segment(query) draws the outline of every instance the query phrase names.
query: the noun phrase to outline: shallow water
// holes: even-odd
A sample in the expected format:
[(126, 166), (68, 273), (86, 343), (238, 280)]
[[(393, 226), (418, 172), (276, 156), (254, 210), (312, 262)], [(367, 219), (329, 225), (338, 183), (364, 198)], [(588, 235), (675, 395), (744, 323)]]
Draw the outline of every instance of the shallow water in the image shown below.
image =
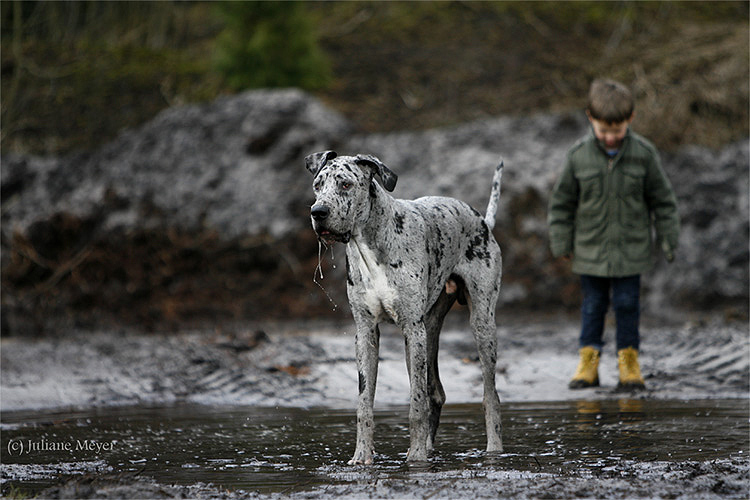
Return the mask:
[(101, 471), (136, 472), (168, 484), (211, 483), (233, 489), (262, 492), (290, 492), (327, 484), (386, 478), (396, 479), (416, 473), (492, 469), (556, 473), (604, 470), (620, 461), (700, 461), (749, 455), (750, 412), (747, 400), (662, 401), (623, 399), (619, 400), (505, 404), (503, 408), (505, 454), (483, 454), (484, 428), (481, 405), (449, 405), (444, 408), (435, 453), (429, 464), (408, 465), (404, 462), (408, 441), (408, 407), (382, 409), (376, 412), (376, 465), (372, 467), (347, 467), (354, 446), (356, 418), (352, 410), (200, 406), (128, 407), (59, 412), (22, 412), (2, 413), (1, 447), (3, 492), (13, 485), (31, 493), (54, 483), (60, 475)]

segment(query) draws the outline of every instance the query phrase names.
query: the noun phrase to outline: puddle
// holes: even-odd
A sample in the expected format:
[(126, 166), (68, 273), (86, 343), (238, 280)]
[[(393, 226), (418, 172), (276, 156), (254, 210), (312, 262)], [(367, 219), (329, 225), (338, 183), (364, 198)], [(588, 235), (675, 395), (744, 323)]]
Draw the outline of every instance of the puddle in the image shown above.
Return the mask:
[(428, 465), (415, 466), (404, 463), (408, 440), (408, 407), (383, 408), (376, 413), (376, 465), (372, 467), (348, 467), (346, 463), (354, 449), (356, 418), (352, 410), (199, 406), (127, 407), (68, 412), (5, 412), (1, 417), (2, 492), (13, 486), (31, 494), (69, 475), (103, 472), (138, 472), (163, 484), (213, 483), (230, 489), (265, 493), (307, 490), (317, 486), (369, 480), (405, 478), (415, 474), (497, 470), (540, 472), (558, 474), (574, 469), (580, 473), (604, 471), (621, 461), (652, 462), (702, 461), (750, 455), (748, 400), (660, 401), (624, 399), (620, 400), (505, 404), (503, 408), (505, 454), (483, 454), (484, 428), (481, 405), (449, 405), (444, 408), (435, 455)]

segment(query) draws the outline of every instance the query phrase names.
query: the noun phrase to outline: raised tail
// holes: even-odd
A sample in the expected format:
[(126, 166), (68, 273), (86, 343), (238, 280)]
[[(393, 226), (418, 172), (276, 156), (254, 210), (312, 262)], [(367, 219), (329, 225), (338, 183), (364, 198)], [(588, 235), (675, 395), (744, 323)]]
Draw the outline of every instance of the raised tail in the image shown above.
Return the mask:
[(502, 159), (496, 168), (493, 179), (491, 192), (489, 202), (488, 204), (484, 221), (490, 230), (494, 229), (497, 209), (501, 188), (503, 166), (505, 165)]

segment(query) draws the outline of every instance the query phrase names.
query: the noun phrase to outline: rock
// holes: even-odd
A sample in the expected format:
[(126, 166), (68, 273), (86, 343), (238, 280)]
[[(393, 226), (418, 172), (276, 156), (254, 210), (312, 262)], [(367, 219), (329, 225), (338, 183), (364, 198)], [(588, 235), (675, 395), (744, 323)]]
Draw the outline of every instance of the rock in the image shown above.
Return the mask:
[[(177, 227), (188, 230), (210, 227), (228, 238), (267, 231), (276, 236), (282, 236), (302, 224), (289, 211), (289, 204), (278, 201), (299, 199), (308, 186), (299, 169), (304, 157), (311, 150), (335, 144), (349, 133), (349, 126), (345, 120), (302, 92), (295, 90), (252, 92), (218, 100), (210, 104), (186, 106), (167, 110), (139, 129), (125, 132), (117, 139), (87, 157), (76, 156), (57, 160), (12, 157), (3, 164), (3, 195), (7, 189), (20, 197), (4, 211), (3, 222), (24, 233), (34, 222), (62, 212), (84, 219), (98, 219), (103, 236), (112, 231), (126, 231), (143, 227)], [(6, 188), (6, 167), (9, 175)]]
[[(396, 197), (412, 198), (428, 194), (454, 196), (484, 212), (493, 168), (502, 157), (506, 165), (496, 233), (505, 254), (503, 304), (522, 304), (534, 309), (577, 304), (577, 282), (565, 265), (552, 259), (547, 246), (546, 201), (569, 146), (586, 131), (587, 123), (581, 113), (494, 118), (445, 129), (384, 134), (357, 134), (345, 119), (300, 90), (255, 90), (209, 103), (169, 109), (138, 129), (129, 130), (97, 151), (60, 158), (6, 155), (2, 163), (2, 227), (3, 313), (3, 331), (23, 330), (15, 321), (33, 311), (36, 318), (52, 313), (73, 318), (97, 318), (103, 310), (119, 321), (170, 320), (178, 324), (188, 317), (245, 319), (249, 317), (331, 314), (328, 298), (311, 281), (318, 249), (309, 226), (308, 210), (313, 198), (303, 159), (308, 153), (331, 148), (342, 154), (369, 153), (377, 155), (399, 175)], [(748, 289), (748, 145), (745, 140), (716, 151), (690, 146), (662, 158), (678, 195), (683, 226), (677, 261), (669, 267), (660, 262), (644, 283), (644, 301), (654, 313), (670, 307), (695, 308), (738, 306), (747, 315)], [(346, 302), (340, 265), (325, 288), (339, 305)], [(141, 308), (136, 318), (126, 315)]]

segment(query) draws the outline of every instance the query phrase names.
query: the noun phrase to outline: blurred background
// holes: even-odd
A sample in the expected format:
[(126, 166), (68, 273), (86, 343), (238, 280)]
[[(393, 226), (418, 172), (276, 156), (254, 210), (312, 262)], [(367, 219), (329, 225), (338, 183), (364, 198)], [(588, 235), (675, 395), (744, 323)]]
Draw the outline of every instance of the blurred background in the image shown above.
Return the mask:
[[(301, 159), (318, 148), (354, 153), (366, 147), (403, 176), (395, 195), (448, 194), (485, 207), (484, 185), (441, 185), (446, 172), (470, 174), (492, 171), (491, 156), (510, 158), (504, 211), (496, 233), (506, 253), (506, 295), (501, 306), (530, 310), (576, 310), (577, 281), (545, 252), (545, 198), (566, 150), (587, 128), (582, 113), (589, 83), (598, 76), (617, 78), (632, 88), (638, 101), (634, 129), (654, 142), (664, 154), (665, 167), (679, 194), (685, 228), (683, 261), (668, 272), (659, 268), (646, 291), (655, 316), (668, 303), (684, 311), (719, 311), (730, 317), (747, 318), (748, 289), (747, 166), (749, 54), (748, 2), (178, 2), (22, 1), (2, 1), (2, 334), (40, 334), (55, 328), (118, 324), (158, 330), (227, 322), (317, 318), (349, 319), (340, 265), (321, 290), (311, 279), (318, 262), (318, 247), (307, 220), (311, 195)], [(343, 247), (334, 256), (343, 265)], [(326, 291), (340, 307), (332, 308)]]
[(298, 87), (307, 89), (368, 132), (432, 128), (490, 116), (582, 108), (590, 81), (598, 75), (608, 75), (632, 85), (638, 97), (638, 129), (664, 150), (683, 144), (719, 145), (748, 135), (747, 76), (748, 34), (748, 3), (744, 2), (198, 2), (2, 1), (2, 150), (54, 154), (93, 148), (113, 138), (122, 128), (140, 125), (165, 107), (212, 100), (217, 96), (258, 87)]

